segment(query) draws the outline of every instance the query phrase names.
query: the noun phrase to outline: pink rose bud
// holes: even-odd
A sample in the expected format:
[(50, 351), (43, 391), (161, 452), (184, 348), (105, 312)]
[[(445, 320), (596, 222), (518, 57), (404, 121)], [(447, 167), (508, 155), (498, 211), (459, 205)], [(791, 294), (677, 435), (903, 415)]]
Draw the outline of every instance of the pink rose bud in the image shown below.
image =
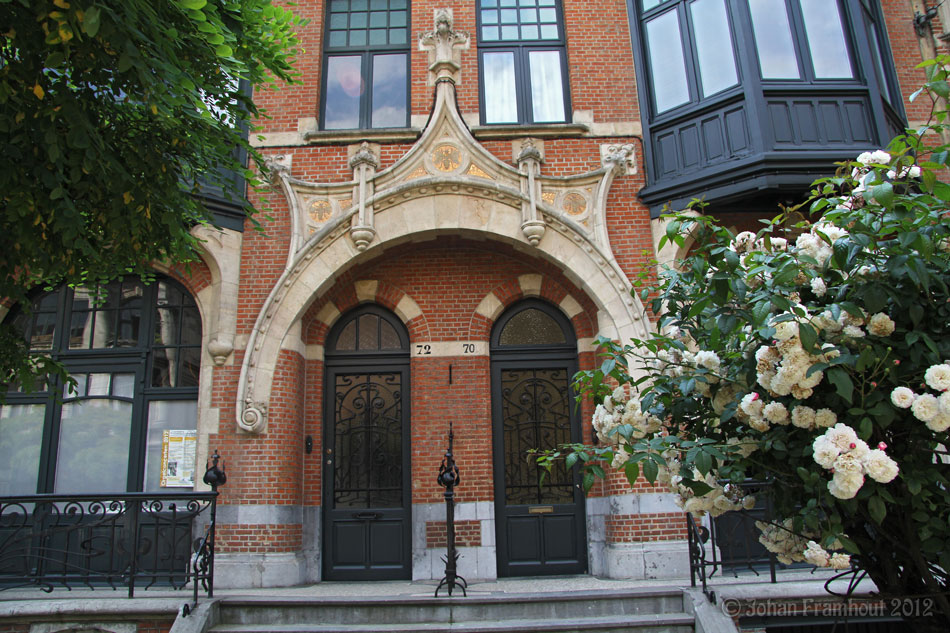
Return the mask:
[(883, 441), (878, 444), (877, 448), (881, 450), (885, 450), (887, 448), (887, 444)]
[(752, 397), (752, 401), (755, 401), (759, 399), (759, 394), (755, 392), (753, 392)]
[(900, 364), (900, 360), (899, 359), (895, 359), (893, 362), (894, 365), (898, 365)]
[(851, 449), (855, 449), (856, 447), (856, 443), (853, 443), (853, 442), (849, 444), (849, 448)]
[(876, 384), (878, 383), (873, 381), (870, 383), (873, 388), (875, 388), (879, 385)]

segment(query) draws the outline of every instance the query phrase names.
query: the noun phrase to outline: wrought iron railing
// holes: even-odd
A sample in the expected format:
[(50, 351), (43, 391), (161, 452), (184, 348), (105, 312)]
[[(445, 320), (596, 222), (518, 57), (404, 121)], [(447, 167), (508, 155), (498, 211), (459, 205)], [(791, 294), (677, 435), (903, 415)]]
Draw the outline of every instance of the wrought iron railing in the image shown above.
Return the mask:
[(728, 512), (711, 519), (708, 526), (701, 524), (690, 512), (686, 515), (690, 564), (691, 584), (695, 586), (700, 583), (705, 594), (714, 602), (714, 592), (709, 590), (708, 583), (714, 576), (728, 573), (736, 577), (747, 572), (758, 578), (768, 572), (769, 582), (777, 582), (776, 572), (789, 566), (779, 563), (774, 554), (770, 553), (759, 541), (760, 530), (754, 525), (758, 521), (770, 522), (772, 514), (767, 492), (769, 484), (765, 482), (747, 482), (740, 485), (746, 493), (756, 495), (757, 501), (756, 506), (750, 510)]
[(215, 515), (218, 493), (216, 488), (226, 480), (225, 473), (217, 468), (218, 456), (216, 452), (204, 480), (212, 486), (212, 492), (86, 494), (82, 495), (46, 494), (0, 497), (0, 590), (22, 587), (38, 587), (48, 592), (57, 587), (127, 588), (129, 597), (134, 597), (135, 590), (156, 587), (182, 589), (191, 582), (196, 605), (200, 586), (209, 597), (213, 597)]
[(58, 586), (72, 588), (77, 586), (118, 588), (126, 585), (131, 598), (137, 586), (146, 589), (156, 585), (182, 589), (191, 580), (211, 586), (212, 575), (193, 566), (193, 553), (201, 558), (213, 556), (213, 533), (210, 515), (216, 503), (217, 492), (190, 493), (134, 493), (103, 495), (36, 495), (16, 497), (0, 497), (0, 589), (28, 586), (37, 586), (49, 591)]

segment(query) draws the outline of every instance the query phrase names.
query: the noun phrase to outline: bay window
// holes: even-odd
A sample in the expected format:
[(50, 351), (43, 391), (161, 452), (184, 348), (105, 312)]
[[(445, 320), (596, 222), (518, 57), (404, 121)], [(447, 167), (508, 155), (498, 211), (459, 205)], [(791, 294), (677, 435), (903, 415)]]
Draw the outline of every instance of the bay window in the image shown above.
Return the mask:
[(881, 146), (904, 127), (903, 114), (878, 0), (628, 0), (644, 131), (647, 185), (639, 194), (655, 215), (667, 204), (680, 209), (695, 197), (704, 197), (711, 208), (744, 205), (754, 208), (800, 196), (817, 176), (833, 172), (835, 162), (853, 157), (868, 147)]
[(551, 123), (567, 122), (569, 97), (567, 88), (565, 42), (560, 0), (478, 0), (478, 9), (481, 117), (484, 124)]

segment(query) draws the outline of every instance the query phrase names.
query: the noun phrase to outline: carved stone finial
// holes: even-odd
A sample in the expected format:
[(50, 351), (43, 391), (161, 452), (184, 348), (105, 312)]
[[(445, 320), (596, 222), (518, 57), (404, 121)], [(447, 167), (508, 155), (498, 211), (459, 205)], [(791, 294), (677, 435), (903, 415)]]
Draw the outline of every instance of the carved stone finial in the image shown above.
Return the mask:
[(246, 400), (244, 409), (238, 422), (241, 429), (250, 433), (261, 433), (264, 429), (266, 419), (267, 407), (265, 403), (256, 403)]
[(358, 250), (361, 251), (365, 250), (375, 237), (376, 233), (375, 229), (369, 226), (355, 226), (350, 229), (350, 236)]
[(522, 223), (522, 231), (529, 243), (533, 246), (537, 246), (544, 234), (546, 229), (544, 222), (539, 220), (533, 220)]
[(419, 36), (419, 49), (429, 51), (429, 67), (431, 84), (443, 78), (457, 84), (459, 78), (459, 72), (461, 68), (461, 49), (467, 49), (470, 45), (470, 37), (467, 33), (453, 30), (453, 14), (451, 9), (446, 8), (435, 9), (435, 29)]
[(601, 158), (603, 166), (612, 168), (616, 175), (620, 175), (636, 173), (636, 159), (635, 146), (632, 144), (607, 144), (601, 146)]
[(527, 161), (532, 160), (540, 163), (543, 159), (542, 153), (534, 141), (535, 140), (529, 138), (522, 141), (520, 151), (517, 157), (517, 162), (520, 164)]
[(368, 142), (364, 141), (361, 145), (358, 151), (351, 156), (349, 160), (349, 165), (351, 169), (353, 169), (362, 164), (368, 165), (374, 169), (378, 168), (379, 161)]

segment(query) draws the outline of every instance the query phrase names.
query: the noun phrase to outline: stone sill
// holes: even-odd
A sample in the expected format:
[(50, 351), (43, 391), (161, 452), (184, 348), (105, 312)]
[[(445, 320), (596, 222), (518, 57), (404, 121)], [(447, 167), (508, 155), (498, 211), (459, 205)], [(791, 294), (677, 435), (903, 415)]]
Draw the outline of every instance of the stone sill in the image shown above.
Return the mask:
[(502, 125), (481, 125), (472, 127), (471, 132), (476, 139), (483, 140), (500, 140), (524, 137), (541, 138), (572, 138), (585, 136), (590, 132), (590, 128), (587, 124), (575, 123), (562, 123), (558, 124), (524, 125), (520, 124)]
[(422, 133), (422, 129), (408, 128), (378, 128), (376, 129), (329, 130), (311, 130), (304, 133), (303, 138), (308, 144), (321, 145), (348, 145), (364, 141), (378, 143), (413, 142), (417, 140)]

